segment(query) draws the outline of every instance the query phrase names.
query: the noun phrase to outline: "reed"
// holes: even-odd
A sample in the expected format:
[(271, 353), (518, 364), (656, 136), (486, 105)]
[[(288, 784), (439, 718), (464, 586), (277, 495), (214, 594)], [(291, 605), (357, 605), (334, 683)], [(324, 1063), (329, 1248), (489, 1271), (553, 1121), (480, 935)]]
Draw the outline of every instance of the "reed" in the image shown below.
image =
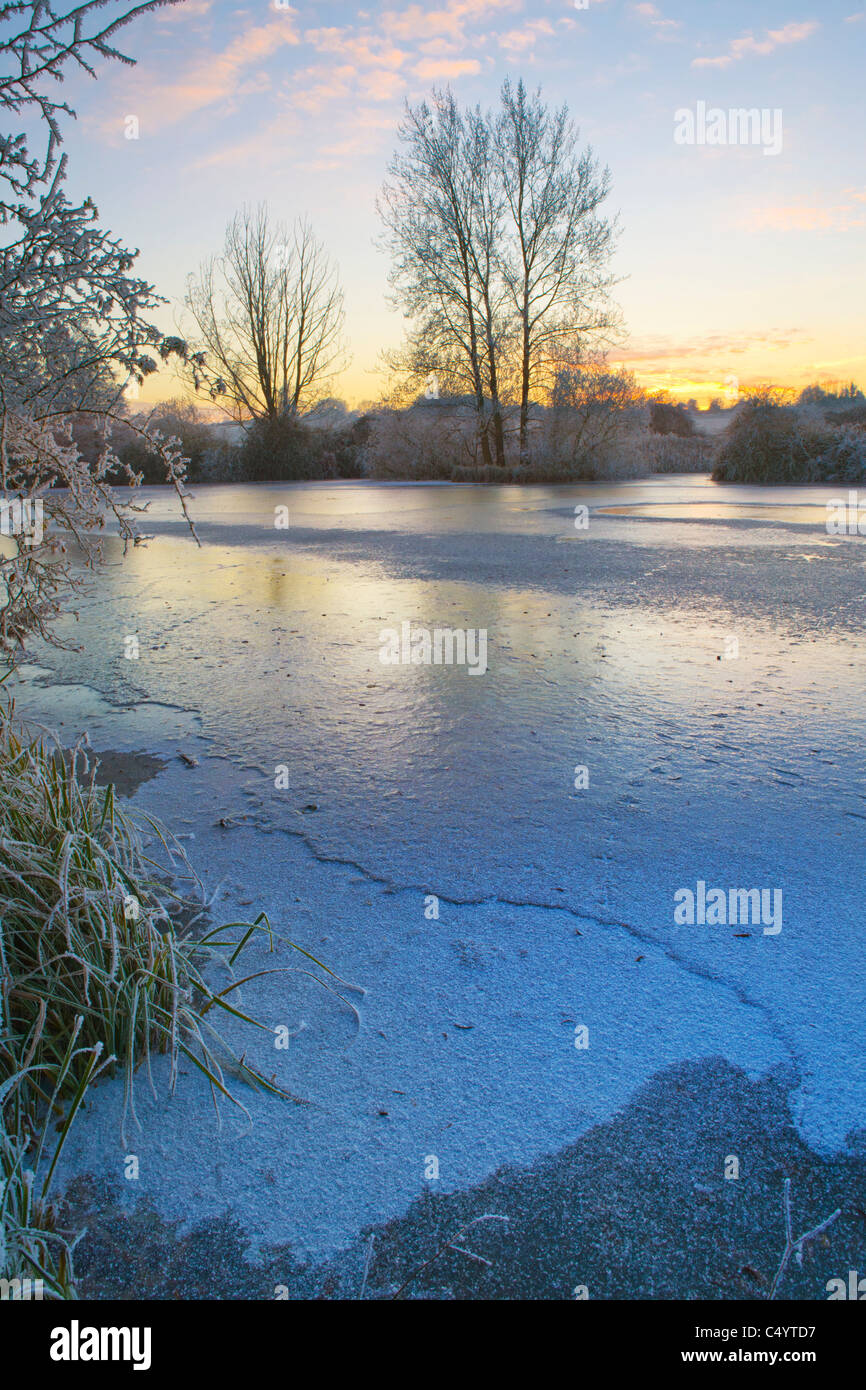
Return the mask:
[[(97, 1076), (121, 1074), (124, 1082), (123, 1128), (135, 1114), (136, 1077), (142, 1067), (153, 1087), (150, 1063), (155, 1054), (167, 1054), (172, 1088), (183, 1057), (207, 1076), (216, 1103), (220, 1094), (244, 1109), (230, 1086), (230, 1077), (284, 1096), (285, 1092), (227, 1046), (218, 1024), (228, 1014), (268, 1033), (272, 1031), (240, 1008), (238, 990), (248, 980), (279, 971), (264, 970), (238, 980), (232, 968), (249, 940), (263, 932), (272, 951), (280, 940), (340, 984), (339, 978), (308, 953), (274, 934), (264, 913), (252, 923), (232, 923), (208, 930), (206, 905), (172, 885), (172, 869), (190, 870), (182, 847), (153, 819), (119, 805), (112, 786), (100, 787), (83, 744), (66, 753), (52, 736), (26, 737), (16, 726), (12, 701), (0, 698), (0, 1277), (43, 1279), (43, 1297), (74, 1297), (72, 1243), (58, 1231), (50, 1184), (70, 1126)], [(206, 967), (216, 959), (229, 971), (229, 984), (217, 990), (205, 978)], [(151, 844), (162, 857), (158, 862), (147, 850)]]

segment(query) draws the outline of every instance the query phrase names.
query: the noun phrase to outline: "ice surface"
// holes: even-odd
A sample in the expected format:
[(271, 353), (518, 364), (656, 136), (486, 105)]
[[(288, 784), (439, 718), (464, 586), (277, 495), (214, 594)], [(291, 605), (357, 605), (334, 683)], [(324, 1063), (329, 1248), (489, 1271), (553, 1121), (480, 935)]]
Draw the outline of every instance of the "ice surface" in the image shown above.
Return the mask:
[[(839, 490), (718, 488), (701, 478), (527, 490), (346, 484), (195, 489), (202, 549), (182, 534), (168, 494), (151, 489), (153, 542), (110, 562), (68, 633), (85, 647), (79, 655), (37, 648), (18, 698), (21, 711), (57, 724), (66, 738), (86, 726), (94, 748), (145, 749), (172, 761), (135, 799), (195, 839), (191, 854), (209, 884), (225, 881), (223, 911), (248, 914), (266, 906), (275, 924), (366, 990), (358, 1036), (347, 1008), (298, 976), (276, 976), (246, 991), (246, 1005), (272, 1026), (301, 1027), (286, 1053), (264, 1035), (251, 1051), (313, 1105), (296, 1108), (245, 1095), (256, 1122), (251, 1132), (228, 1114), (220, 1137), (193, 1076), (170, 1102), (140, 1099), (144, 1132), (128, 1142), (143, 1158), (140, 1186), (171, 1214), (193, 1218), (232, 1206), (256, 1239), (289, 1240), (311, 1255), (331, 1250), (362, 1226), (401, 1211), (423, 1183), (424, 1155), (437, 1154), (446, 1186), (477, 1180), (504, 1162), (529, 1163), (617, 1110), (641, 1082), (671, 1062), (719, 1054), (752, 1073), (788, 1066), (801, 1135), (820, 1152), (837, 1151), (866, 1121), (866, 1066), (862, 1045), (866, 960), (862, 882), (866, 798), (863, 690), (864, 541), (826, 536), (824, 503)], [(476, 678), (455, 667), (381, 665), (380, 631), (411, 624), (487, 629), (489, 671)], [(673, 893), (701, 880), (709, 886), (782, 889), (784, 926), (675, 926)], [(119, 1089), (108, 1085), (74, 1136), (65, 1171), (120, 1166)], [(591, 506), (589, 530), (574, 530), (574, 505)], [(574, 1049), (576, 1024), (590, 1026), (590, 1049)], [(140, 659), (124, 659), (124, 636), (139, 636)], [(290, 528), (274, 529), (275, 507), (289, 506)], [(427, 894), (440, 897), (439, 920), (424, 917)], [(588, 767), (589, 787), (574, 789), (575, 766)], [(177, 762), (179, 748), (201, 760), (196, 769)], [(273, 785), (284, 764), (289, 788)]]

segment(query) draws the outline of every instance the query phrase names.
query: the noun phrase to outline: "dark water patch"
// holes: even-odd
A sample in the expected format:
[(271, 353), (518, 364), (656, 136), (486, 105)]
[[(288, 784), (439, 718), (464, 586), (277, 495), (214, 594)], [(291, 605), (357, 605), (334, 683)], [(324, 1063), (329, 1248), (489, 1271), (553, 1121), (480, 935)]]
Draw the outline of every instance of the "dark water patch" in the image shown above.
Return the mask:
[(120, 752), (112, 750), (96, 751), (91, 755), (96, 763), (95, 779), (97, 784), (101, 786), (112, 784), (120, 795), (131, 797), (141, 785), (157, 776), (167, 765), (164, 760), (152, 754), (143, 752)]
[[(100, 752), (89, 748), (75, 750), (67, 748), (63, 750), (63, 759), (69, 766), (76, 757), (79, 777), (88, 780), (91, 773), (96, 786), (103, 787), (113, 785), (118, 794), (125, 797), (132, 797), (140, 786), (156, 777), (167, 765), (165, 760), (147, 752), (124, 752), (109, 750)], [(59, 761), (60, 754), (54, 755)]]
[[(184, 1233), (143, 1201), (129, 1208), (129, 1192), (82, 1178), (67, 1193), (66, 1221), (85, 1232), (76, 1254), (81, 1293), (85, 1298), (310, 1299), (389, 1299), (405, 1284), (404, 1297), (440, 1300), (503, 1299), (573, 1299), (581, 1286), (591, 1299), (766, 1300), (784, 1249), (783, 1187), (790, 1177), (794, 1236), (815, 1227), (839, 1207), (840, 1215), (823, 1234), (806, 1245), (802, 1267), (791, 1261), (778, 1295), (783, 1299), (826, 1300), (826, 1281), (866, 1269), (866, 1143), (860, 1135), (846, 1155), (826, 1160), (797, 1137), (787, 1101), (793, 1077), (780, 1072), (755, 1082), (720, 1058), (673, 1067), (657, 1074), (611, 1122), (596, 1126), (573, 1145), (527, 1169), (505, 1168), (471, 1189), (442, 1194), (431, 1181), (401, 1217), (360, 1233), (354, 1244), (324, 1264), (298, 1263), (289, 1246), (267, 1249), (261, 1259), (251, 1258), (252, 1240), (229, 1212)], [(739, 1162), (739, 1178), (725, 1178), (732, 1156)], [(493, 1215), (508, 1217), (507, 1222), (477, 1219)]]

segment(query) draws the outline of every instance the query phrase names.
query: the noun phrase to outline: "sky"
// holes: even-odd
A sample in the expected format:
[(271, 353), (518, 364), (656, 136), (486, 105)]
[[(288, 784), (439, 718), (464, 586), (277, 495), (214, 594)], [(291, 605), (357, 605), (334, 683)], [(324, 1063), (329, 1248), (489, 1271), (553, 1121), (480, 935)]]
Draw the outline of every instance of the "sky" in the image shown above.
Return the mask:
[[(393, 150), (402, 107), (449, 83), (462, 104), (494, 106), (504, 77), (521, 78), (555, 107), (566, 102), (585, 142), (612, 173), (608, 212), (618, 214), (621, 229), (613, 267), (628, 337), (611, 355), (634, 370), (644, 385), (702, 402), (761, 381), (799, 387), (811, 381), (866, 380), (864, 81), (866, 11), (850, 0), (661, 0), (660, 5), (619, 0), (450, 0), (358, 6), (343, 0), (232, 4), (222, 0), (184, 0), (130, 24), (118, 44), (137, 66), (100, 65), (98, 81), (74, 74), (63, 91), (79, 118), (67, 128), (71, 194), (94, 196), (103, 224), (141, 251), (138, 268), (169, 301), (158, 320), (167, 330), (182, 329), (185, 277), (221, 246), (226, 222), (244, 205), (265, 201), (277, 220), (307, 215), (338, 266), (346, 298), (345, 333), (352, 360), (332, 390), (353, 405), (378, 397), (384, 384), (380, 354), (403, 339), (403, 316), (388, 303), (388, 261), (374, 204)], [(764, 113), (758, 144), (740, 141), (727, 113), (744, 107)], [(144, 401), (178, 393), (177, 383), (163, 375), (141, 392)]]

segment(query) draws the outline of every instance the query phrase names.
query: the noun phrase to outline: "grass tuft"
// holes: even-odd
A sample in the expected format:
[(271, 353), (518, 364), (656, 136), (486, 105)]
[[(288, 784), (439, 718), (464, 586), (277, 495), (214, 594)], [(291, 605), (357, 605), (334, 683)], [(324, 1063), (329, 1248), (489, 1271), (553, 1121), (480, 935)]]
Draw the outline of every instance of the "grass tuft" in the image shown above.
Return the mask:
[[(182, 1056), (207, 1076), (216, 1104), (219, 1094), (244, 1109), (228, 1085), (230, 1076), (285, 1097), (287, 1093), (227, 1047), (217, 1025), (221, 1012), (267, 1032), (272, 1030), (240, 1009), (233, 963), (251, 938), (263, 932), (272, 951), (276, 939), (266, 916), (201, 932), (203, 906), (170, 887), (165, 866), (150, 857), (144, 845), (155, 838), (172, 868), (190, 869), (181, 846), (156, 822), (118, 805), (113, 786), (99, 787), (83, 744), (66, 754), (51, 736), (27, 738), (16, 728), (12, 701), (0, 701), (0, 1278), (42, 1278), (44, 1297), (74, 1298), (73, 1243), (60, 1234), (50, 1196), (51, 1180), (70, 1126), (96, 1076), (123, 1074), (125, 1091), (123, 1127), (135, 1114), (135, 1075), (142, 1066), (153, 1088), (149, 1062), (154, 1054), (168, 1054), (172, 1088)], [(202, 973), (216, 959), (232, 980), (216, 993)], [(345, 983), (307, 952), (300, 952), (340, 985)], [(224, 939), (235, 928), (239, 939)]]

